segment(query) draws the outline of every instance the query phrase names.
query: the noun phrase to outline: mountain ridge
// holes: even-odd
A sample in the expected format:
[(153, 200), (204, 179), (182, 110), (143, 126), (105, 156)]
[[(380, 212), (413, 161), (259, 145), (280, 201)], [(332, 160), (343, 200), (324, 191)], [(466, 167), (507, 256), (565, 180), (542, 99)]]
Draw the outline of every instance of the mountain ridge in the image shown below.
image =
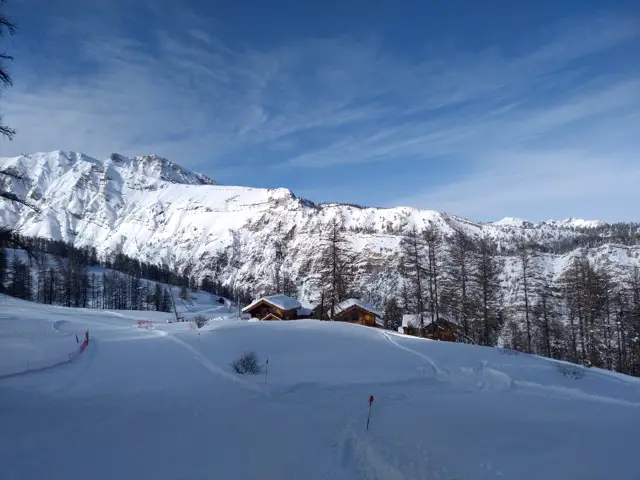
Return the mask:
[[(184, 167), (166, 158), (153, 153), (128, 157), (116, 152), (111, 153), (106, 159), (100, 160), (83, 153), (70, 150), (56, 150), (49, 152), (37, 152), (11, 157), (0, 157), (0, 171), (11, 173), (16, 163), (21, 163), (26, 159), (41, 159), (55, 157), (64, 158), (75, 165), (81, 160), (105, 168), (114, 163), (129, 164), (145, 167), (154, 166), (157, 171), (161, 169), (171, 170), (184, 176), (188, 181), (181, 182), (179, 177), (173, 178), (166, 174), (156, 174), (157, 178), (171, 183), (178, 183), (202, 185), (232, 186), (220, 184), (206, 175)], [(488, 221), (477, 221), (457, 215), (450, 214), (451, 217), (474, 224), (513, 227), (526, 227), (533, 228), (543, 225), (560, 225), (583, 228), (594, 228), (599, 226), (613, 224), (611, 222), (570, 217), (561, 220), (551, 219), (536, 222), (514, 217), (504, 217), (498, 220)], [(293, 190), (285, 187), (252, 187), (238, 186), (238, 188), (265, 190), (286, 190), (295, 198), (317, 205), (325, 207), (334, 206), (349, 206), (361, 209), (393, 210), (428, 211), (432, 210), (404, 205), (383, 207), (371, 205), (363, 205), (345, 202), (325, 202), (319, 203), (308, 198), (298, 197)], [(24, 172), (20, 173), (24, 176)]]
[[(120, 252), (148, 263), (165, 263), (172, 269), (186, 270), (197, 279), (212, 271), (226, 284), (249, 289), (256, 295), (273, 283), (276, 252), (279, 248), (284, 257), (282, 269), (296, 283), (299, 296), (306, 300), (317, 300), (313, 286), (320, 261), (319, 250), (331, 222), (337, 219), (350, 234), (350, 247), (360, 255), (358, 266), (359, 285), (377, 304), (397, 286), (397, 268), (401, 237), (412, 227), (436, 226), (447, 239), (460, 230), (474, 239), (487, 236), (496, 241), (502, 253), (508, 256), (518, 238), (523, 237), (539, 246), (540, 251), (551, 256), (549, 271), (555, 277), (561, 274), (568, 257), (589, 246), (593, 258), (614, 256), (613, 264), (636, 264), (638, 224), (622, 224), (630, 239), (617, 233), (612, 224), (573, 218), (535, 223), (510, 217), (494, 222), (476, 222), (456, 215), (407, 207), (376, 208), (335, 203), (317, 204), (299, 197), (286, 187), (273, 189), (220, 185), (210, 178), (155, 155), (130, 157), (114, 154), (101, 161), (83, 153), (59, 151), (0, 158), (0, 171), (14, 173), (0, 177), (2, 188), (38, 210), (4, 199), (0, 201), (0, 225), (17, 229), (22, 235), (66, 241), (77, 247), (95, 246), (99, 254), (107, 255)], [(629, 252), (612, 254), (611, 248)]]

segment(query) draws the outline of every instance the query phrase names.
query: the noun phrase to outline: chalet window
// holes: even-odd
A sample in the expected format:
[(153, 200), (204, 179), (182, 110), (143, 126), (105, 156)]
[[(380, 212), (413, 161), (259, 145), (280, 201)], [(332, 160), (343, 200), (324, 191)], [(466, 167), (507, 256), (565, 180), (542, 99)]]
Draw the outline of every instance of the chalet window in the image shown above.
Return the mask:
[(359, 313), (357, 310), (353, 310), (351, 313), (351, 320), (354, 321), (358, 321), (360, 317)]

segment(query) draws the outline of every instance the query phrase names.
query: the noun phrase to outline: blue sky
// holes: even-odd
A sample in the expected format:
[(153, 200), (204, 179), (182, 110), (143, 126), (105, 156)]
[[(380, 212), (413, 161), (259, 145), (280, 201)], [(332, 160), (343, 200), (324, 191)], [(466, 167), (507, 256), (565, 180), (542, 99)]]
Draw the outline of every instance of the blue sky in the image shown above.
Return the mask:
[(224, 183), (266, 187), (290, 187), (296, 194), (318, 201), (336, 201), (378, 206), (404, 205), (450, 212), (483, 221), (509, 216), (537, 220), (571, 217), (640, 221), (640, 11), (637, 1), (387, 1), (346, 0), (325, 2), (144, 0), (10, 0), (7, 10), (19, 27), (19, 34), (2, 44), (16, 58), (10, 67), (16, 84), (0, 100), (4, 121), (19, 130), (15, 141), (0, 143), (1, 155), (60, 149), (80, 151), (102, 159), (112, 151), (129, 155), (156, 153)]

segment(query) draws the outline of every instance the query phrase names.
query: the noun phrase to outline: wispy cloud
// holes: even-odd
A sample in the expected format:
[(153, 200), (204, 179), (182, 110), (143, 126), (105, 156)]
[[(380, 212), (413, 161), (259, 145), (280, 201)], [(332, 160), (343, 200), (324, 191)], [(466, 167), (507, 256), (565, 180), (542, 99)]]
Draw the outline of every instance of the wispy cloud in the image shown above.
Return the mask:
[(496, 220), (506, 216), (516, 216), (535, 221), (564, 218), (570, 216), (611, 221), (639, 221), (637, 206), (640, 202), (640, 193), (637, 186), (640, 182), (640, 163), (635, 155), (593, 156), (588, 150), (559, 150), (555, 151), (541, 151), (535, 154), (510, 152), (505, 156), (495, 157), (479, 171), (472, 172), (463, 180), (440, 186), (398, 200), (400, 204), (419, 207), (427, 205), (431, 208), (486, 221)]
[[(186, 8), (182, 2), (141, 2), (123, 24), (115, 21), (110, 2), (98, 1), (90, 17), (67, 16), (64, 9), (46, 33), (49, 41), (58, 40), (68, 54), (64, 58), (44, 55), (25, 47), (16, 53), (15, 86), (1, 101), (5, 120), (20, 131), (15, 141), (1, 146), (6, 154), (61, 148), (74, 149), (101, 156), (113, 151), (131, 154), (155, 152), (196, 168), (215, 169), (217, 165), (252, 168), (254, 158), (267, 159), (270, 167), (311, 170), (376, 163), (411, 161), (433, 162), (455, 156), (469, 173), (465, 181), (399, 199), (418, 206), (456, 210), (472, 215), (496, 210), (500, 194), (485, 195), (486, 202), (460, 202), (459, 193), (524, 183), (520, 172), (529, 171), (543, 183), (547, 170), (561, 167), (571, 172), (584, 156), (590, 171), (602, 176), (610, 160), (627, 167), (635, 161), (630, 153), (638, 144), (637, 118), (640, 111), (640, 59), (604, 76), (587, 59), (640, 40), (640, 24), (635, 17), (599, 16), (566, 22), (524, 37), (513, 46), (461, 51), (429, 43), (420, 56), (398, 57), (377, 37), (297, 38), (283, 44), (266, 47), (228, 40), (228, 27)], [(73, 1), (75, 11), (87, 4)]]
[(290, 160), (290, 165), (303, 166), (325, 166), (333, 164), (359, 163), (405, 157), (428, 159), (440, 155), (464, 155), (469, 159), (480, 158), (485, 162), (491, 153), (510, 148), (521, 149), (525, 143), (534, 141), (551, 142), (560, 135), (564, 138), (579, 135), (575, 141), (593, 143), (593, 139), (579, 134), (594, 127), (599, 123), (613, 116), (618, 119), (617, 126), (627, 132), (630, 140), (638, 133), (634, 128), (634, 124), (622, 121), (627, 117), (620, 117), (622, 111), (640, 111), (640, 79), (608, 84), (603, 87), (589, 89), (583, 87), (579, 94), (568, 94), (569, 98), (559, 100), (552, 105), (542, 106), (514, 107), (507, 103), (488, 111), (475, 109), (467, 113), (429, 118), (396, 125), (354, 138), (341, 139), (335, 143), (318, 150), (304, 153)]

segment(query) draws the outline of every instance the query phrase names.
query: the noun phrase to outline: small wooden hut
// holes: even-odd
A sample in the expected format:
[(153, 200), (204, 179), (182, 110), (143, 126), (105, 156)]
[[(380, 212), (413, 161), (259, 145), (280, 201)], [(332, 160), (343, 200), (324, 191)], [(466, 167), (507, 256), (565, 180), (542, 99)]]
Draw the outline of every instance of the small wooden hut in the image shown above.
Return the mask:
[(249, 305), (242, 309), (243, 315), (250, 315), (250, 318), (256, 318), (262, 320), (293, 320), (310, 318), (312, 313), (311, 309), (303, 307), (297, 300), (291, 297), (279, 294), (260, 298), (256, 300)]
[(402, 326), (398, 329), (400, 333), (437, 340), (448, 341), (454, 342), (458, 341), (459, 328), (456, 324), (441, 317), (433, 323), (428, 313), (423, 315), (424, 328), (424, 332), (421, 331), (420, 324), (420, 314), (410, 314), (408, 315), (403, 315)]
[(336, 307), (333, 320), (343, 322), (352, 323), (374, 327), (379, 327), (383, 325), (382, 316), (375, 307), (358, 299), (349, 299), (342, 302)]

